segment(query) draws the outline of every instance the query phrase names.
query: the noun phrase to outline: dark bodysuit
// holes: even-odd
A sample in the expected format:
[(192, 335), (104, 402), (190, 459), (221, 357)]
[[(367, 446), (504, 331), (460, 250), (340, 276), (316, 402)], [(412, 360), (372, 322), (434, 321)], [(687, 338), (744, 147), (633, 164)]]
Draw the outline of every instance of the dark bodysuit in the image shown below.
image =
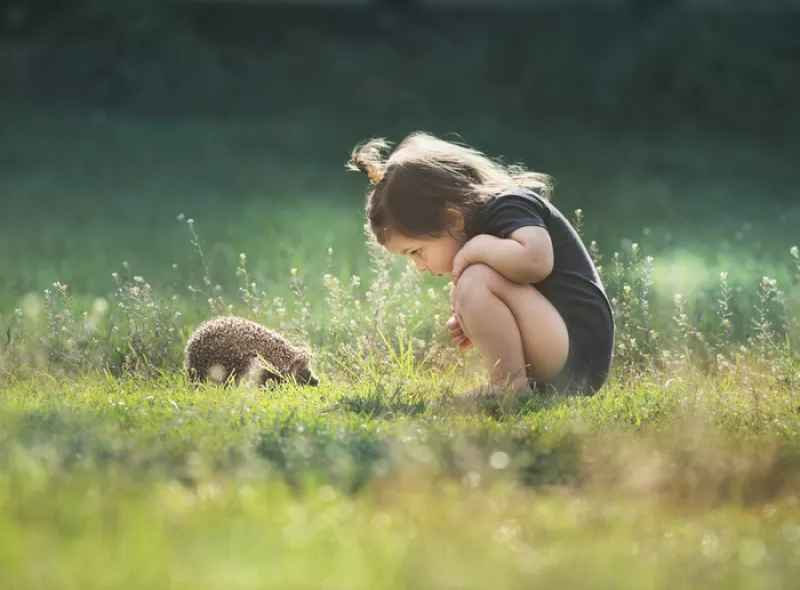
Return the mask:
[(477, 215), (474, 234), (487, 234), (506, 239), (514, 230), (527, 226), (544, 227), (549, 232), (553, 246), (554, 262), (552, 273), (542, 281), (533, 284), (558, 311), (566, 324), (569, 337), (569, 352), (566, 364), (557, 376), (546, 383), (538, 382), (532, 384), (536, 391), (592, 395), (600, 389), (607, 379), (613, 356), (614, 340), (614, 327), (612, 311), (601, 281), (590, 255), (577, 232), (565, 217), (549, 202), (528, 189), (518, 188), (501, 193), (485, 204)]

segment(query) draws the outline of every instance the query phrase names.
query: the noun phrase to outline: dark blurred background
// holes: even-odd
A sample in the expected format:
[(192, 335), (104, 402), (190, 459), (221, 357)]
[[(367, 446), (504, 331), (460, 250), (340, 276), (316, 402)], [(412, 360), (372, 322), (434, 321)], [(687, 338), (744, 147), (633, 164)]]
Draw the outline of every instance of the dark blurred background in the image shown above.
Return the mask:
[[(441, 134), (454, 133), (480, 149), (555, 175), (559, 184), (554, 201), (566, 210), (585, 209), (588, 233), (609, 253), (639, 241), (655, 252), (680, 248), (704, 255), (713, 264), (731, 264), (722, 254), (746, 249), (754, 273), (761, 257), (784, 258), (800, 220), (797, 164), (800, 154), (800, 0), (319, 0), (314, 2), (255, 0), (0, 0), (0, 233), (1, 272), (8, 290), (18, 295), (57, 278), (91, 290), (124, 256), (151, 270), (154, 252), (169, 254), (177, 247), (170, 237), (176, 213), (192, 215), (232, 261), (246, 247), (263, 250), (254, 234), (266, 231), (277, 206), (255, 204), (290, 197), (296, 208), (315, 200), (336, 201), (353, 223), (332, 224), (319, 241), (336, 241), (339, 233), (359, 228), (364, 181), (342, 171), (352, 144), (377, 134), (395, 140), (418, 128)], [(354, 250), (348, 260), (355, 267), (363, 254)]]
[(435, 110), (438, 117), (457, 118), (483, 115), (534, 120), (561, 116), (590, 121), (612, 132), (619, 127), (697, 125), (780, 137), (796, 131), (800, 82), (800, 0), (236, 0), (3, 0), (0, 4), (2, 89), (12, 97), (160, 115), (195, 113), (205, 115), (260, 114), (311, 109), (384, 123), (387, 118), (420, 116)]

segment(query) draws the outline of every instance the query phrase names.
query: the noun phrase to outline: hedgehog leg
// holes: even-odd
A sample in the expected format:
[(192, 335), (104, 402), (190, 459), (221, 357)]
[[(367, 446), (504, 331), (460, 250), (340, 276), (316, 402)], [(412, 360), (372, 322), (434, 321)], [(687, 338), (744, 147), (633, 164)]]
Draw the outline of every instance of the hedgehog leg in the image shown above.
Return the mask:
[[(205, 379), (213, 383), (221, 385), (228, 385), (232, 379), (232, 372), (221, 363), (215, 363), (206, 370)], [(235, 372), (233, 376), (234, 380), (236, 377)]]
[(260, 386), (265, 388), (282, 383), (285, 379), (283, 377), (271, 370), (267, 369), (263, 369), (261, 374), (260, 381)]
[(266, 387), (268, 383), (275, 383), (283, 380), (282, 376), (272, 367), (256, 356), (249, 360), (242, 373), (241, 382), (253, 385), (259, 387)]
[(203, 367), (199, 366), (190, 366), (185, 368), (187, 374), (190, 382), (195, 383), (199, 383), (207, 380), (208, 378), (207, 371)]

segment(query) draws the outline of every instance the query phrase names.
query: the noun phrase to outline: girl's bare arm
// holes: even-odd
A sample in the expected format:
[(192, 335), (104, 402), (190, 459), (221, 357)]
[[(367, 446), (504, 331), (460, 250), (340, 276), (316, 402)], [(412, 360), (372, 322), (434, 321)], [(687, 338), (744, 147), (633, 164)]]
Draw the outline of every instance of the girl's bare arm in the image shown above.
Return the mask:
[(546, 278), (553, 270), (553, 248), (549, 232), (544, 227), (528, 226), (515, 230), (505, 239), (483, 234), (477, 236), (468, 241), (458, 253), (454, 262), (454, 282), (457, 282), (458, 276), (463, 269), (472, 264), (484, 263), (514, 282), (525, 284), (538, 282)]

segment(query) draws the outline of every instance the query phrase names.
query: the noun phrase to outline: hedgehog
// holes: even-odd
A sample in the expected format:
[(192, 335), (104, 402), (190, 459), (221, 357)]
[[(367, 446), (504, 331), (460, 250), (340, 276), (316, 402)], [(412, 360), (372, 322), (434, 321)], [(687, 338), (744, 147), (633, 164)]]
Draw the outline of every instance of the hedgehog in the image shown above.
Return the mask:
[(227, 383), (232, 376), (234, 384), (246, 383), (264, 386), (269, 382), (281, 383), (290, 380), (313, 386), (318, 385), (319, 381), (312, 373), (309, 366), (311, 355), (309, 351), (295, 346), (273, 330), (244, 318), (232, 316), (223, 316), (205, 322), (196, 329), (188, 340), (185, 351), (185, 367), (192, 381), (210, 380), (219, 383)]

